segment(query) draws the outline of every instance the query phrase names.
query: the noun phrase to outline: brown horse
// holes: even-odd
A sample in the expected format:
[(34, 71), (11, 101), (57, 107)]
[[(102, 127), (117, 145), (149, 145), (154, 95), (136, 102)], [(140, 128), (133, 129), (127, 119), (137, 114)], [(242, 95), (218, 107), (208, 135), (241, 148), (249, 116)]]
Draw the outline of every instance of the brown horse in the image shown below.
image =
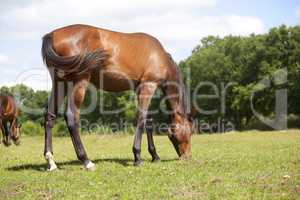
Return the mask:
[[(111, 31), (87, 25), (71, 25), (53, 31), (43, 37), (42, 53), (43, 59), (49, 70), (53, 82), (53, 86), (45, 117), (45, 149), (44, 153), (50, 171), (56, 169), (57, 167), (53, 159), (52, 142), (52, 135), (51, 131), (57, 114), (58, 108), (62, 103), (66, 95), (67, 97), (67, 102), (65, 118), (72, 140), (78, 159), (82, 161), (87, 169), (94, 169), (95, 166), (88, 158), (79, 135), (79, 110), (84, 98), (88, 84), (92, 83), (96, 88), (108, 91), (115, 92), (123, 91), (131, 89), (135, 90), (138, 98), (139, 112), (137, 127), (133, 145), (134, 165), (139, 165), (141, 162), (141, 140), (142, 136), (148, 116), (147, 113), (150, 102), (157, 88), (161, 88), (165, 96), (168, 100), (172, 113), (172, 125), (169, 132), (169, 137), (175, 148), (178, 155), (182, 158), (189, 156), (191, 149), (191, 142), (192, 124), (189, 118), (185, 97), (185, 88), (177, 66), (170, 56), (164, 49), (157, 39), (149, 35), (142, 33), (123, 33)], [(158, 161), (159, 157), (156, 152), (153, 140), (152, 131), (146, 129), (148, 142), (148, 149), (154, 161)]]
[(3, 137), (3, 142), (5, 146), (10, 146), (11, 144), (11, 138), (16, 146), (20, 144), (20, 129), (21, 125), (18, 125), (18, 123), (17, 118), (19, 114), (19, 110), (13, 98), (14, 97), (8, 96), (0, 95), (0, 125)]

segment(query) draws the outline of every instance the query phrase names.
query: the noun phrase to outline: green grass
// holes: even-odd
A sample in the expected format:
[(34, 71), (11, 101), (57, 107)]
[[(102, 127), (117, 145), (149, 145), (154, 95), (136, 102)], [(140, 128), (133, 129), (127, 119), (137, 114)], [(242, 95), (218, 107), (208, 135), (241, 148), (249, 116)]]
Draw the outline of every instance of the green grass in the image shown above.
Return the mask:
[(45, 162), (43, 156), (43, 137), (23, 137), (21, 146), (6, 148), (0, 144), (0, 199), (146, 199), (256, 199), (300, 199), (300, 131), (296, 130), (285, 132), (255, 132), (231, 133), (219, 135), (193, 135), (193, 158), (188, 161), (179, 161), (171, 144), (165, 136), (155, 136), (156, 147), (161, 158), (162, 162), (152, 164), (146, 146), (146, 139), (144, 135), (142, 154), (145, 163), (140, 167), (133, 167), (131, 150), (133, 135), (107, 135), (101, 136), (91, 135), (82, 137), (89, 156), (97, 165), (97, 170), (93, 172), (85, 171), (77, 160), (69, 138), (54, 138), (54, 156), (60, 170), (50, 173), (45, 171)]

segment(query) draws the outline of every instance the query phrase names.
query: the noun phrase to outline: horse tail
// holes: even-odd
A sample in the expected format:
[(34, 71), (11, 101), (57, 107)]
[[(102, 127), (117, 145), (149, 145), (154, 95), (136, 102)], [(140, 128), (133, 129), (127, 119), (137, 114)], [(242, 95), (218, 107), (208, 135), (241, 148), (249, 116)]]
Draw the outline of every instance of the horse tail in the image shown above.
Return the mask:
[(41, 51), (43, 60), (45, 64), (48, 68), (52, 68), (58, 73), (62, 75), (62, 77), (66, 77), (72, 75), (79, 75), (90, 71), (96, 68), (104, 66), (109, 56), (105, 50), (99, 49), (95, 51), (90, 51), (84, 50), (86, 51), (81, 52), (77, 55), (71, 56), (62, 56), (58, 55), (54, 49), (53, 44), (53, 33), (47, 33), (43, 38), (42, 47)]

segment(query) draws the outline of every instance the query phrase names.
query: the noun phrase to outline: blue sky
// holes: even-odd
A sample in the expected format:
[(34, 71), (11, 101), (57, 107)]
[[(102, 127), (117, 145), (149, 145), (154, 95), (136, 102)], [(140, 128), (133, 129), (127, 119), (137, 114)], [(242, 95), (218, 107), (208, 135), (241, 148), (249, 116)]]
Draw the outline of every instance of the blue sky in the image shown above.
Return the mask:
[(255, 16), (263, 20), (267, 28), (280, 25), (278, 24), (284, 24), (294, 25), (299, 24), (300, 18), (296, 18), (296, 14), (297, 8), (299, 11), (300, 5), (300, 0), (270, 0), (253, 1), (239, 0), (241, 1), (235, 0), (227, 0), (225, 1), (220, 1), (220, 12), (234, 13), (238, 15)]
[(2, 70), (2, 77), (0, 81), (0, 85), (12, 85), (18, 83), (24, 83), (36, 89), (51, 89), (51, 84), (46, 69), (43, 65), (40, 54), (41, 39), (44, 34), (56, 28), (75, 23), (84, 23), (124, 32), (147, 32), (157, 37), (178, 62), (189, 56), (191, 51), (199, 42), (201, 38), (210, 35), (217, 35), (224, 36), (229, 34), (238, 35), (248, 35), (252, 33), (262, 33), (267, 32), (269, 28), (283, 24), (296, 25), (300, 23), (300, 1), (291, 0), (287, 1), (281, 0), (277, 1), (265, 0), (255, 1), (219, 0), (154, 0), (144, 1), (136, 0), (120, 1), (112, 0), (104, 2), (97, 0), (1, 0), (0, 5), (0, 66)]

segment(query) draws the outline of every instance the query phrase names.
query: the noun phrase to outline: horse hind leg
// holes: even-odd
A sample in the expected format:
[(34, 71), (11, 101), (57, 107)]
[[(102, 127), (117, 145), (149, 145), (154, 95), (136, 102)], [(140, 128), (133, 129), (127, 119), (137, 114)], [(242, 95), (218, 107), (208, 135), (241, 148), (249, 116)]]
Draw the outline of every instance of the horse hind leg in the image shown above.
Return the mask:
[(47, 163), (47, 171), (53, 171), (57, 169), (57, 165), (55, 163), (53, 155), (52, 140), (52, 129), (54, 125), (54, 122), (57, 116), (59, 106), (62, 104), (65, 97), (66, 92), (65, 91), (65, 84), (62, 82), (58, 82), (54, 81), (53, 84), (53, 89), (52, 89), (50, 98), (48, 104), (46, 108), (45, 119), (44, 123), (45, 133), (45, 137), (44, 156)]
[(67, 108), (65, 114), (65, 120), (70, 133), (73, 145), (78, 159), (83, 162), (84, 165), (87, 170), (93, 171), (96, 169), (96, 165), (91, 161), (89, 160), (79, 134), (79, 128), (80, 112), (79, 114), (80, 105), (82, 104), (88, 84), (88, 80), (84, 79), (75, 83), (75, 85), (71, 85), (71, 88), (68, 87), (68, 95)]

